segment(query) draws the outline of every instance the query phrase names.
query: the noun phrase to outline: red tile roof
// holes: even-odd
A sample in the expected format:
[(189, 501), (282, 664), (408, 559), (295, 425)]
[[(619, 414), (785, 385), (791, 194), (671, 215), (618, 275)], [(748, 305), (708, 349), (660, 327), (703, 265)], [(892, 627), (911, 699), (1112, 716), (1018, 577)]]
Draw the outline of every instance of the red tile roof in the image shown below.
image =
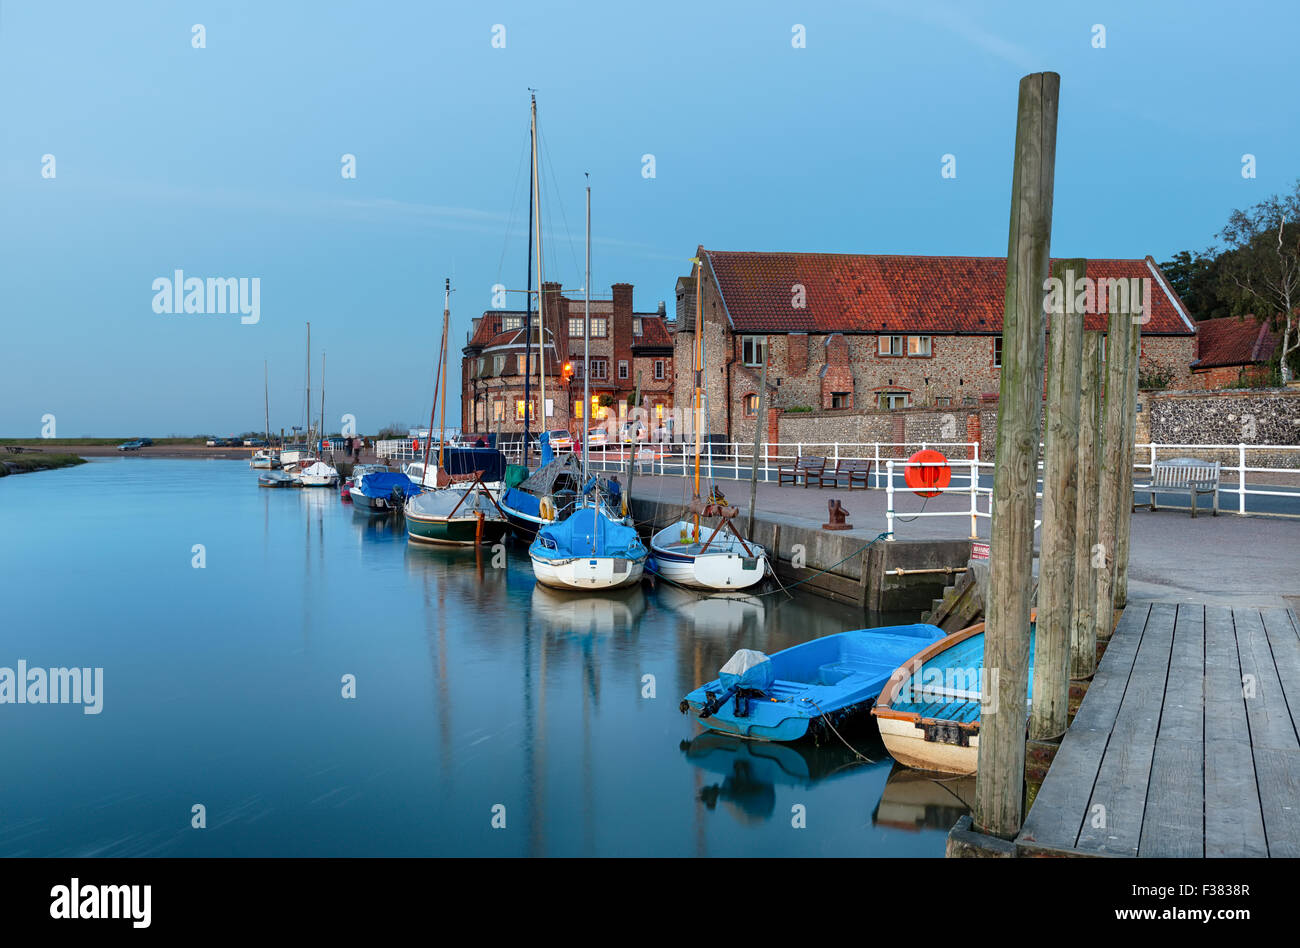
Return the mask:
[(659, 347), (672, 348), (673, 344), (672, 338), (665, 325), (665, 320), (656, 314), (634, 314), (642, 319), (642, 336), (633, 336), (632, 347)]
[[(704, 251), (717, 280), (735, 332), (883, 333), (904, 332), (939, 334), (1002, 332), (1006, 258), (759, 252)], [(1087, 275), (1092, 278), (1148, 278), (1152, 280), (1152, 314), (1142, 333), (1192, 335), (1194, 326), (1155, 262), (1149, 258), (1123, 260), (1088, 259)], [(1105, 329), (1106, 315), (1096, 313), (1085, 320), (1088, 330)], [(793, 285), (805, 287), (806, 307), (792, 307)]]
[(1236, 366), (1266, 363), (1271, 359), (1279, 340), (1278, 335), (1270, 330), (1267, 320), (1261, 321), (1248, 314), (1245, 318), (1227, 317), (1200, 321), (1197, 325), (1197, 361), (1193, 364), (1193, 368), (1207, 368), (1225, 366)]

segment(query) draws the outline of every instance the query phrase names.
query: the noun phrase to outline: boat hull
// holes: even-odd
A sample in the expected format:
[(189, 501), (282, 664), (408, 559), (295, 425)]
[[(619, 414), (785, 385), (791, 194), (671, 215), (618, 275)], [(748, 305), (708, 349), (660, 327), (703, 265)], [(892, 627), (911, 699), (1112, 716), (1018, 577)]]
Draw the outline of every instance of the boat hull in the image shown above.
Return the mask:
[(407, 519), (407, 531), (409, 540), (418, 543), (458, 546), (470, 546), (481, 543), (490, 545), (502, 541), (510, 526), (505, 520), (484, 518), (480, 540), (479, 523), (477, 517), (448, 519), (418, 518), (411, 516), (408, 510)]
[(748, 588), (761, 582), (768, 573), (768, 565), (765, 551), (758, 544), (748, 544), (754, 556), (747, 556), (742, 549), (736, 549), (737, 541), (729, 536), (715, 538), (719, 548), (696, 554), (673, 548), (684, 546), (675, 542), (680, 536), (682, 529), (690, 529), (693, 524), (683, 521), (660, 531), (652, 538), (650, 546), (654, 559), (653, 572), (670, 582), (690, 588), (709, 590), (736, 590)]
[(556, 560), (530, 555), (535, 577), (539, 583), (553, 588), (590, 590), (615, 589), (636, 584), (642, 579), (646, 557), (633, 560), (601, 556)]
[(912, 721), (879, 717), (877, 721), (882, 741), (891, 757), (899, 763), (914, 769), (963, 776), (973, 775), (977, 772), (979, 738), (977, 734), (968, 736), (966, 745), (927, 740), (925, 728)]

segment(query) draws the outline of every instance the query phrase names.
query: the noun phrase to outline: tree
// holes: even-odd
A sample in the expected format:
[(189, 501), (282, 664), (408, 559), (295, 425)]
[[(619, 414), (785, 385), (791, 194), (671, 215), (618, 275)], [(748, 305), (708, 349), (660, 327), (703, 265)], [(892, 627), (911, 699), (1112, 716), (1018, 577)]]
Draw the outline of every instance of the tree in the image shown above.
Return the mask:
[(1300, 348), (1300, 180), (1292, 192), (1272, 196), (1247, 210), (1234, 210), (1220, 236), (1231, 251), (1221, 257), (1224, 294), (1234, 296), (1235, 315), (1253, 313), (1261, 319), (1269, 319), (1274, 330), (1283, 334), (1278, 355), (1282, 382), (1290, 382), (1295, 376), (1293, 357)]
[(1162, 271), (1194, 320), (1198, 321), (1232, 315), (1231, 303), (1223, 299), (1221, 292), (1221, 271), (1225, 254), (1216, 253), (1212, 247), (1204, 251), (1180, 251), (1170, 260), (1160, 264)]

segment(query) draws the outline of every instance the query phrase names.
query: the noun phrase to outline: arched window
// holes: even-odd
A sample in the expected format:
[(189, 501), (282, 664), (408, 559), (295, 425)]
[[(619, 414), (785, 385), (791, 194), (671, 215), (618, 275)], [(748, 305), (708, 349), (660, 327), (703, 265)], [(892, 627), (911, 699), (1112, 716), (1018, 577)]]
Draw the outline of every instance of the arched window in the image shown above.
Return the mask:
[(742, 400), (743, 404), (743, 412), (746, 417), (753, 417), (757, 415), (759, 404), (759, 396), (755, 392), (744, 396)]

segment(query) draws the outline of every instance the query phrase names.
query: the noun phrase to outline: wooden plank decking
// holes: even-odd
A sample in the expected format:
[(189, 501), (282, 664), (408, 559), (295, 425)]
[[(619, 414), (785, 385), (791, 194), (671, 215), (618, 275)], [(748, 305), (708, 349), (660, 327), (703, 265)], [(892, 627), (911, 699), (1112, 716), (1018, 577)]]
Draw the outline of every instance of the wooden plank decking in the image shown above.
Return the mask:
[(1015, 842), (1022, 855), (1178, 857), (1239, 856), (1300, 857), (1300, 621), (1292, 610), (1132, 602), (1123, 614), (1089, 689)]

